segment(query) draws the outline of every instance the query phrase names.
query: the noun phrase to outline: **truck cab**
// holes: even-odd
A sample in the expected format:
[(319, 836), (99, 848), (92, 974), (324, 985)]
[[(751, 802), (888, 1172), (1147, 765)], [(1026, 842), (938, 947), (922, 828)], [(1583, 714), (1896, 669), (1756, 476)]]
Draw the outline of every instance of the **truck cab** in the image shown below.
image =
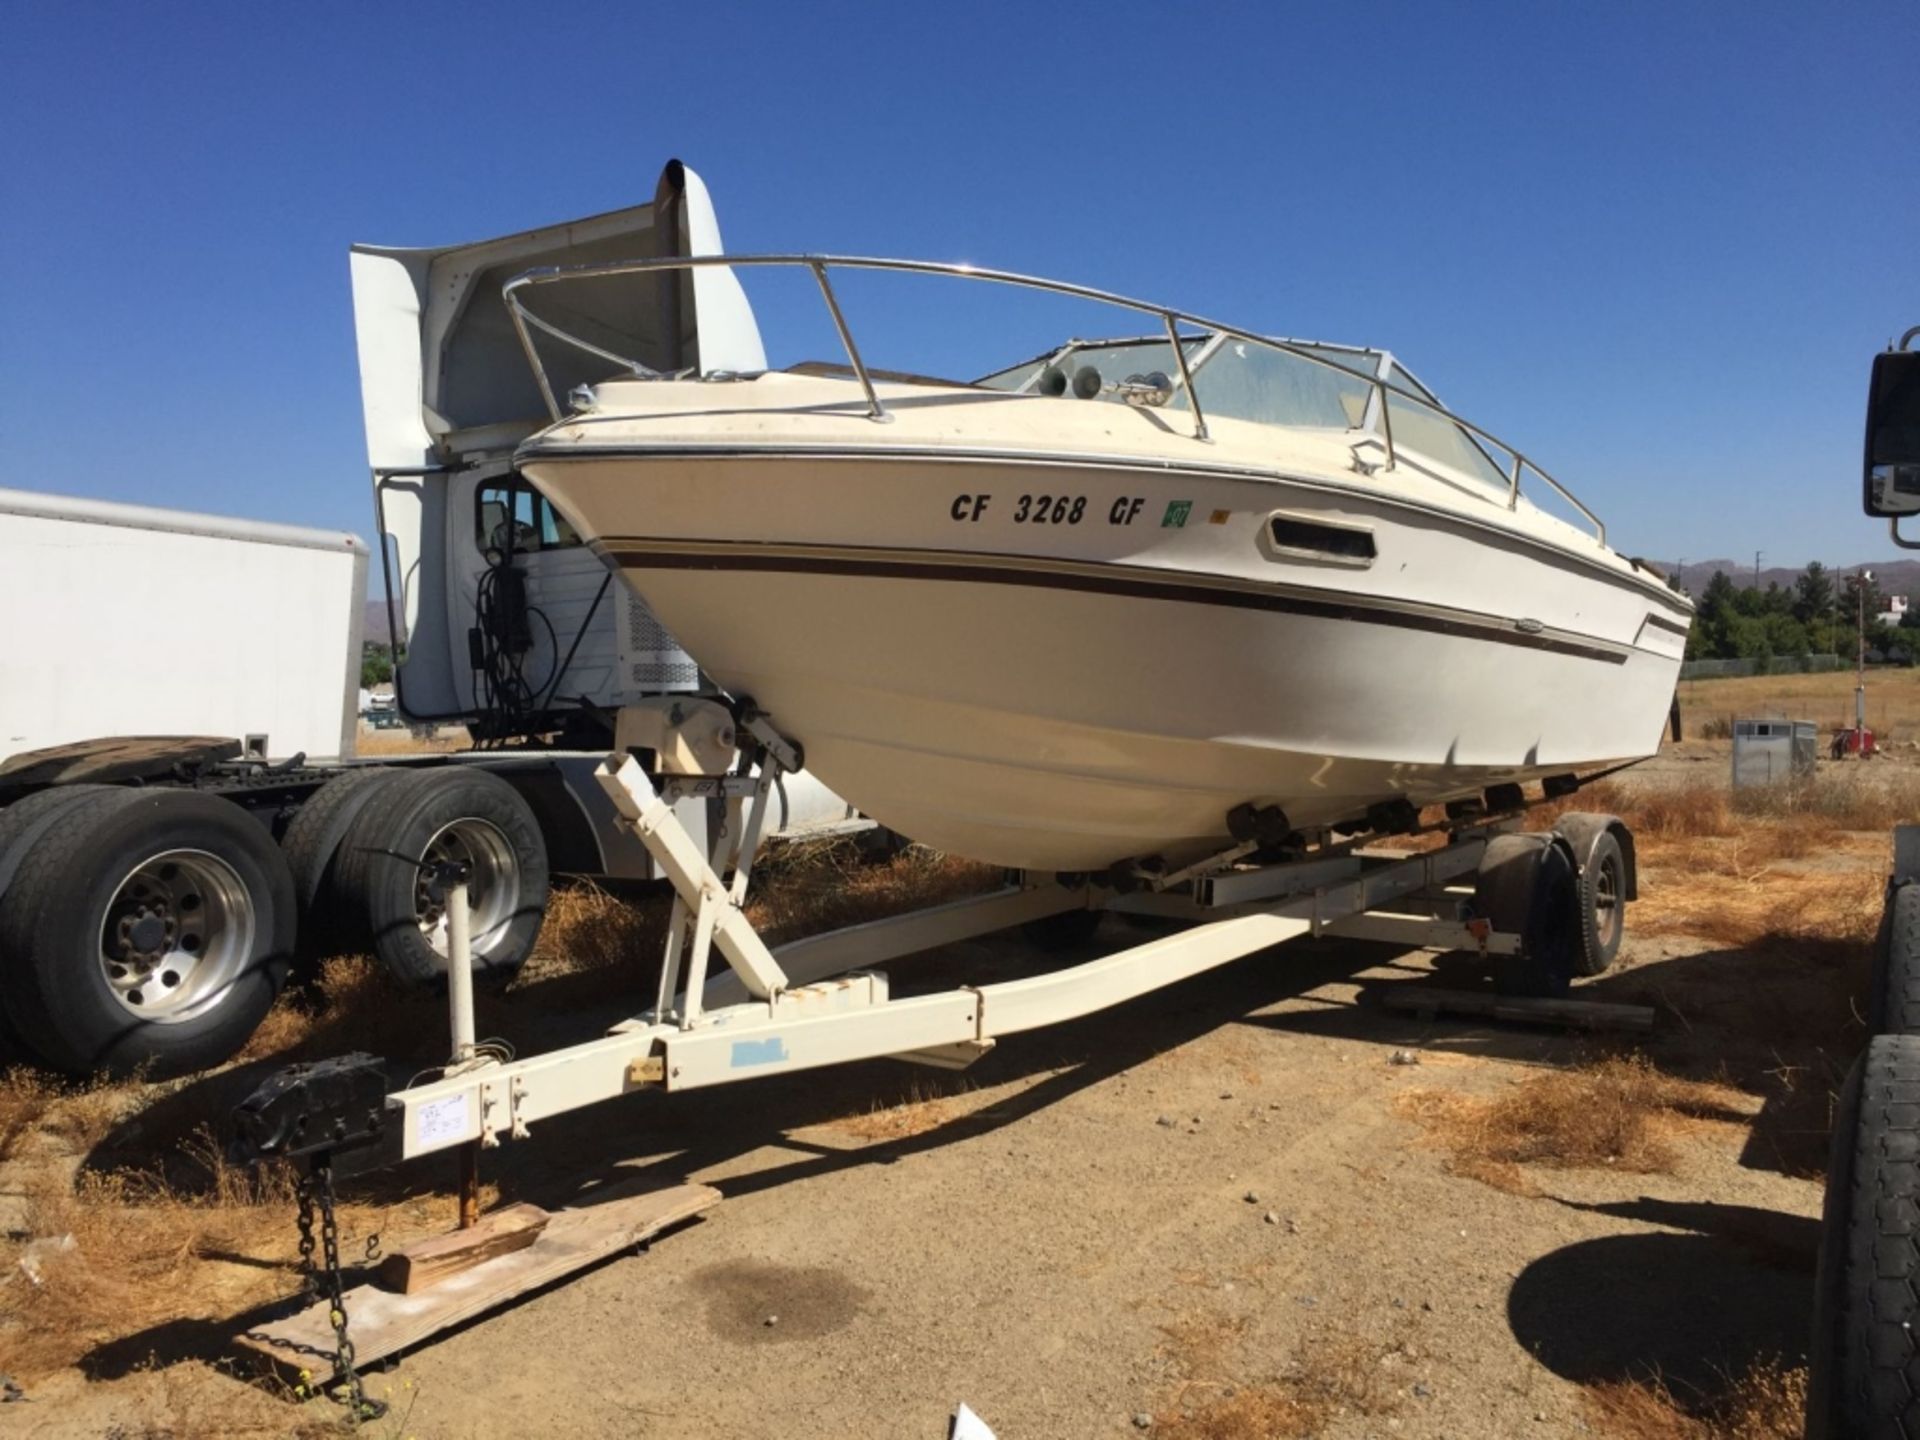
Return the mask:
[[(603, 748), (613, 739), (613, 714), (633, 701), (706, 689), (696, 663), (656, 621), (643, 600), (598, 559), (511, 463), (516, 445), (548, 422), (538, 382), (500, 295), (503, 283), (526, 270), (629, 258), (722, 253), (720, 232), (708, 190), (694, 171), (675, 160), (663, 169), (651, 203), (472, 244), (424, 250), (355, 245), (351, 273), (366, 439), (375, 497), (378, 559), (390, 600), (391, 641), (399, 707), (412, 721), (465, 723), (482, 742), (560, 735), (564, 744)], [(594, 314), (592, 326), (608, 346), (668, 372), (702, 365), (749, 372), (766, 368), (759, 330), (739, 282), (729, 269), (711, 267), (607, 284), (605, 293), (568, 297)], [(573, 347), (542, 346), (547, 372), (566, 387), (607, 378), (607, 364)]]

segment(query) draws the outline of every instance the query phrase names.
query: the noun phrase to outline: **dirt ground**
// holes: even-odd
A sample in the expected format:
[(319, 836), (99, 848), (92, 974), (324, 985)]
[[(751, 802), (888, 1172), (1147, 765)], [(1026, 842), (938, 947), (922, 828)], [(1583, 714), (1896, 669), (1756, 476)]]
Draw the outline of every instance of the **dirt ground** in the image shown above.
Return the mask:
[[(1804, 1365), (1829, 1097), (1863, 1036), (1853, 1001), (1887, 844), (1881, 832), (1827, 828), (1796, 848), (1780, 820), (1681, 822), (1642, 841), (1642, 890), (1619, 966), (1576, 993), (1655, 1006), (1656, 1032), (1623, 1040), (1389, 1012), (1375, 1003), (1386, 987), (1484, 984), (1470, 963), (1350, 944), (1289, 945), (1068, 1027), (1013, 1037), (961, 1076), (881, 1062), (719, 1090), (634, 1097), (547, 1123), (486, 1161), (501, 1198), (553, 1205), (611, 1175), (715, 1184), (726, 1199), (705, 1219), (411, 1352), (368, 1382), (396, 1406), (376, 1436), (939, 1437), (956, 1401), (1013, 1437), (1789, 1435), (1784, 1423), (1726, 1419), (1753, 1374), (1791, 1376)], [(175, 1143), (193, 1118), (220, 1114), (280, 1060), (261, 1059), (139, 1096), (73, 1146), (46, 1119), (0, 1168), (0, 1215), (15, 1215), (0, 1296), (0, 1371), (14, 1371), (25, 1398), (0, 1405), (0, 1437), (186, 1437), (331, 1433), (336, 1407), (272, 1394), (223, 1368), (224, 1340), (294, 1285), (291, 1207), (267, 1207), (231, 1242), (194, 1241), (191, 1260), (166, 1271), (203, 1296), (157, 1324), (100, 1328), (58, 1366), (11, 1361), (9, 1306), (20, 1307), (34, 1189), (49, 1168), (111, 1173)], [(1484, 1148), (1487, 1116), (1547, 1109), (1543, 1078), (1581, 1085), (1623, 1054), (1693, 1097), (1646, 1111), (1646, 1145), (1607, 1142), (1583, 1159), (1547, 1140), (1516, 1158)], [(624, 1012), (612, 988), (561, 975), (501, 1001), (489, 1020), (525, 1049), (593, 1035)], [(999, 979), (1118, 948), (1139, 934), (1113, 918), (1085, 950), (1044, 957), (1019, 937), (998, 937), (890, 967), (896, 992)], [(366, 1192), (344, 1228), (349, 1257), (380, 1224), (387, 1244), (443, 1226), (447, 1177), (428, 1168)], [(1726, 784), (1725, 742), (1688, 742), (1636, 777), (1616, 798)]]

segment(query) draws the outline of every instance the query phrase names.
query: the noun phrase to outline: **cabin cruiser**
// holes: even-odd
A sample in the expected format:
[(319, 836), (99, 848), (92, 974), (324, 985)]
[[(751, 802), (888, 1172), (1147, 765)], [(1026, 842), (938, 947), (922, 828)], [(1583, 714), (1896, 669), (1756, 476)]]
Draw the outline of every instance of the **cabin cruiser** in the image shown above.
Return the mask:
[[(1693, 611), (1658, 574), (1608, 548), (1603, 524), (1530, 459), (1454, 414), (1386, 351), (1286, 340), (1078, 286), (956, 265), (819, 256), (721, 257), (711, 253), (531, 272), (507, 284), (507, 303), (554, 419), (520, 445), (514, 462), (604, 560), (624, 575), (720, 688), (761, 708), (822, 780), (867, 814), (919, 842), (980, 861), (1055, 873), (1188, 861), (1232, 846), (1410, 826), (1420, 806), (1513, 809), (1523, 781), (1549, 783), (1651, 755), (1664, 729)], [(834, 279), (872, 269), (1073, 295), (1131, 312), (1132, 338), (1071, 342), (970, 382), (870, 369), (838, 302)], [(699, 277), (699, 362), (669, 372), (620, 351), (607, 328), (583, 333), (568, 286), (667, 282)], [(847, 359), (768, 370), (737, 272), (766, 265), (812, 272)]]

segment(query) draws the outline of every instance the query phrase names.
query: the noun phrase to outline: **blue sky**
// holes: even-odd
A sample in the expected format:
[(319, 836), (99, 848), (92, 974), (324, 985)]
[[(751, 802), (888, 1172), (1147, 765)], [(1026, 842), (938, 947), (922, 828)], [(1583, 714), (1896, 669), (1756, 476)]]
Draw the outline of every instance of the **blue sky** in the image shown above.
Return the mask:
[[(346, 265), (350, 242), (443, 245), (644, 201), (665, 158), (681, 156), (708, 180), (732, 251), (812, 249), (959, 259), (1083, 281), (1274, 332), (1387, 345), (1463, 413), (1535, 454), (1605, 515), (1619, 549), (1663, 560), (1766, 551), (1769, 563), (1872, 558), (1892, 550), (1857, 505), (1862, 398), (1870, 353), (1920, 317), (1920, 130), (1910, 100), (1920, 61), (1920, 13), (1911, 5), (1130, 5), (481, 7), (54, 4), (6, 0), (0, 116), (0, 255), (10, 291), (0, 329), (1, 484), (370, 531)], [(948, 313), (875, 307), (858, 324), (870, 358), (937, 354)], [(974, 357), (981, 321), (960, 311)], [(1032, 338), (1009, 333), (1007, 362)]]

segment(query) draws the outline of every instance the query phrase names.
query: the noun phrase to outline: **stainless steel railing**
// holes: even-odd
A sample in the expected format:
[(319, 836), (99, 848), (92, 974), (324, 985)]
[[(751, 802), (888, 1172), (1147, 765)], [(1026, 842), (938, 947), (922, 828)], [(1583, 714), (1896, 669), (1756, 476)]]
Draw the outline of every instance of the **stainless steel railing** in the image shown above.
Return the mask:
[(942, 262), (819, 254), (763, 254), (666, 257), (530, 270), (507, 281), (502, 293), (550, 414), (557, 421), (565, 417), (533, 340), (530, 329), (642, 374), (652, 373), (646, 364), (592, 344), (529, 312), (519, 299), (521, 291), (574, 280), (714, 266), (804, 268), (814, 276), (867, 403), (870, 418), (880, 423), (890, 420), (832, 288), (829, 269), (866, 270), (938, 275), (1034, 289), (1102, 303), (1158, 318), (1167, 332), (1194, 419), (1194, 437), (1205, 442), (1210, 436), (1179, 329), (1182, 324), (1286, 354), (1372, 387), (1388, 471), (1398, 462), (1390, 409), (1392, 401), (1431, 410), (1475, 439), (1508, 454), (1506, 509), (1517, 509), (1524, 475), (1529, 472), (1552, 489), (1592, 525), (1599, 544), (1606, 545), (1605, 523), (1570, 490), (1515, 447), (1434, 401), (1421, 399), (1391, 384), (1386, 377), (1343, 365), (1303, 347), (1170, 307), (1084, 286), (1017, 273)]

